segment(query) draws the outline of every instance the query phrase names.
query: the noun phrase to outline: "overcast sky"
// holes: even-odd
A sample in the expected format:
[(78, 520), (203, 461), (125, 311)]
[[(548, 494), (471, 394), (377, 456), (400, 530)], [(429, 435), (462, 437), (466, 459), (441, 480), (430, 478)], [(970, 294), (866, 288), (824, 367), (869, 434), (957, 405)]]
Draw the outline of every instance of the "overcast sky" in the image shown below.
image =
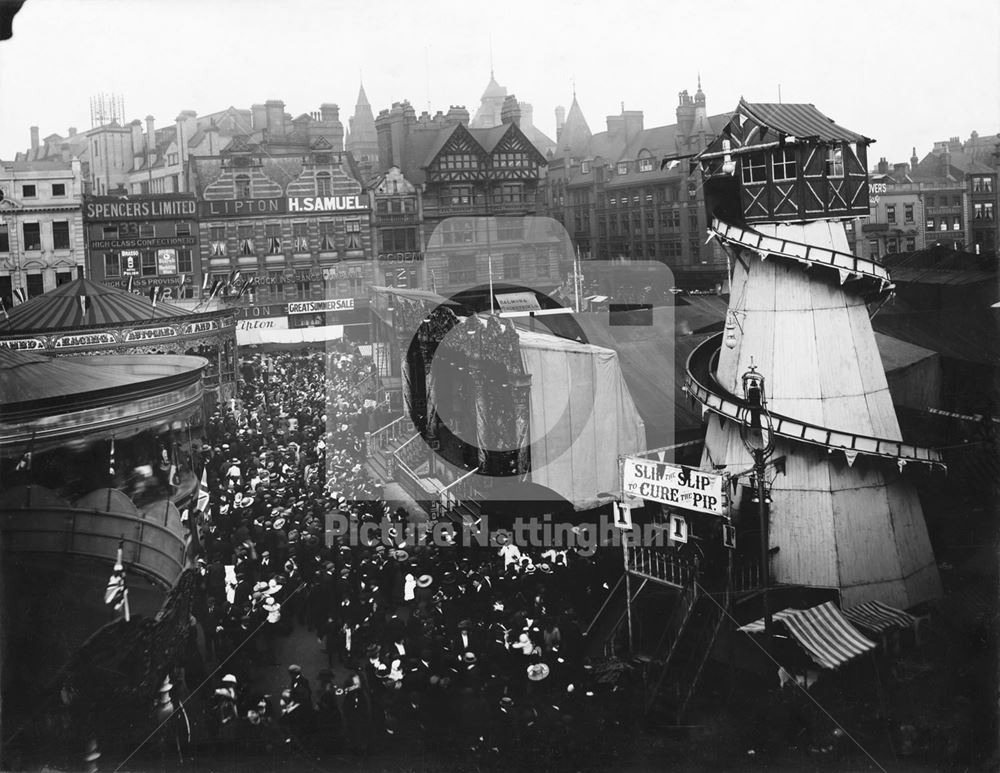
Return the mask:
[(41, 136), (90, 127), (89, 97), (102, 92), (121, 94), (127, 120), (153, 114), (159, 127), (172, 122), (182, 109), (205, 113), (281, 98), (292, 115), (317, 109), (321, 102), (339, 103), (344, 124), (353, 112), (361, 76), (375, 112), (407, 98), (418, 111), (465, 104), (473, 114), (490, 76), (490, 47), (497, 81), (534, 107), (535, 125), (554, 138), (554, 107), (571, 103), (574, 80), (579, 101), (593, 132), (604, 129), (606, 116), (625, 108), (644, 110), (646, 127), (674, 123), (678, 90), (694, 91), (700, 71), (710, 115), (732, 110), (741, 95), (752, 101), (778, 101), (779, 83), (783, 102), (810, 102), (843, 125), (877, 139), (869, 160), (907, 161), (914, 144), (922, 158), (936, 140), (1000, 133), (1000, 4), (995, 0), (935, 3), (924, 0), (846, 0), (822, 4), (805, 0), (714, 0), (711, 4), (670, 0), (508, 0), (490, 3), (432, 0), (28, 0), (14, 21), (14, 39), (0, 43), (0, 87), (4, 114), (0, 126), (0, 158), (8, 159), (30, 145), (29, 126), (38, 124)]

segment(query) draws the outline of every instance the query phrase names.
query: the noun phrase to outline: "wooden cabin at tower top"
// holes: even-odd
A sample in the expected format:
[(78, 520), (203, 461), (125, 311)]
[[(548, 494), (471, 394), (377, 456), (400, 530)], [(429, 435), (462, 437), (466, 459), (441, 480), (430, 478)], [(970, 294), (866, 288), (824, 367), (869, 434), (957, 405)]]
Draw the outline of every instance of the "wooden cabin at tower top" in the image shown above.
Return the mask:
[(705, 182), (705, 195), (709, 218), (716, 217), (731, 223), (780, 222), (802, 222), (825, 219), (853, 218), (870, 214), (866, 147), (874, 140), (840, 126), (810, 104), (749, 103), (742, 99), (722, 131), (697, 158), (700, 163)]

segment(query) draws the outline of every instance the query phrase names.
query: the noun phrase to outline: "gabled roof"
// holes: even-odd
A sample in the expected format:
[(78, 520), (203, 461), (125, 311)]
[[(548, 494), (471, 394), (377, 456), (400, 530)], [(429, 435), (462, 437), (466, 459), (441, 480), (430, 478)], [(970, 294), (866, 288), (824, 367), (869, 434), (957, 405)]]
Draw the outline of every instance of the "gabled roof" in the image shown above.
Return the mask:
[(824, 142), (858, 142), (871, 143), (871, 139), (838, 125), (811, 104), (761, 103), (748, 103), (742, 97), (736, 111), (755, 119), (769, 128), (787, 136), (792, 136), (803, 139), (812, 139)]
[(488, 153), (492, 153), (496, 146), (507, 133), (512, 124), (502, 124), (499, 126), (482, 129), (469, 129), (469, 132), (479, 145)]

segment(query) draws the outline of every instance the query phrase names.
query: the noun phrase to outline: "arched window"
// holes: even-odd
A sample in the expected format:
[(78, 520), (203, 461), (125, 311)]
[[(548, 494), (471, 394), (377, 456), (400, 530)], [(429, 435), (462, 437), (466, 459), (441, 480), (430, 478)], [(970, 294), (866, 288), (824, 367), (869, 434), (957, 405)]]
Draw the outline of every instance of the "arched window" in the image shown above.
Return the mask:
[(327, 196), (331, 195), (331, 175), (327, 172), (321, 172), (316, 175), (317, 196)]

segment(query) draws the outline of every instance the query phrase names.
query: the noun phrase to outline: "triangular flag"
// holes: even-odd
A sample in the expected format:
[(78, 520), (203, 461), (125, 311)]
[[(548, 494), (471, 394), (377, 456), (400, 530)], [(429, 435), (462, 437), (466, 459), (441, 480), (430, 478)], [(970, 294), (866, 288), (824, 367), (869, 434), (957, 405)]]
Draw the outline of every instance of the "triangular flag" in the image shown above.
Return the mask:
[(658, 459), (661, 463), (666, 461), (666, 452), (665, 450), (661, 450), (657, 453)]
[(86, 316), (91, 304), (89, 297), (85, 295), (78, 296), (81, 309), (82, 316), (86, 318)]
[(113, 437), (111, 441), (109, 457), (109, 473), (112, 478), (115, 474), (116, 463), (115, 460), (115, 442)]
[(18, 303), (24, 303), (27, 299), (26, 291), (22, 288), (15, 288), (13, 291), (14, 297)]
[(130, 293), (134, 291), (134, 276), (130, 274), (127, 278), (127, 285), (126, 289)]
[(903, 459), (899, 459), (897, 462), (898, 468), (901, 474), (903, 470), (906, 465), (907, 461)]
[(850, 272), (846, 271), (842, 269), (837, 269), (840, 283), (842, 286), (850, 276)]
[(211, 277), (207, 272), (203, 277), (202, 290), (204, 291), (208, 290)]
[(22, 457), (15, 469), (19, 471), (26, 470), (30, 471), (31, 469), (32, 454), (31, 451), (27, 451)]
[(202, 473), (201, 479), (199, 483), (196, 508), (207, 516), (210, 503), (210, 499), (207, 475), (207, 466)]
[(845, 449), (844, 451), (847, 462), (849, 467), (853, 467), (853, 465), (859, 453), (855, 450), (849, 450)]

